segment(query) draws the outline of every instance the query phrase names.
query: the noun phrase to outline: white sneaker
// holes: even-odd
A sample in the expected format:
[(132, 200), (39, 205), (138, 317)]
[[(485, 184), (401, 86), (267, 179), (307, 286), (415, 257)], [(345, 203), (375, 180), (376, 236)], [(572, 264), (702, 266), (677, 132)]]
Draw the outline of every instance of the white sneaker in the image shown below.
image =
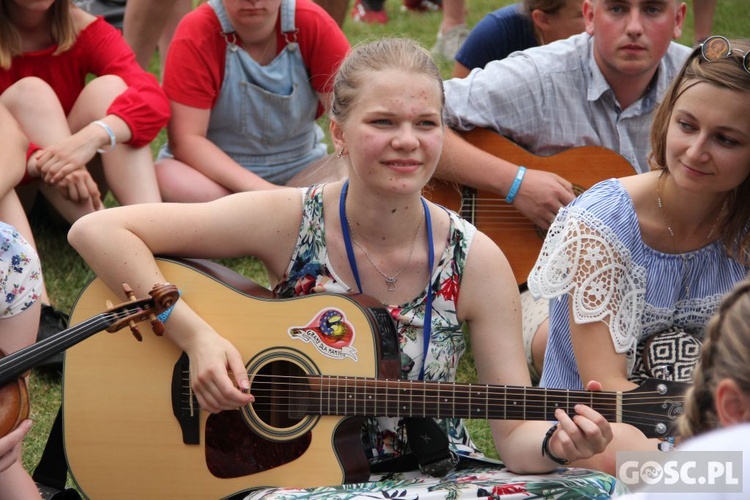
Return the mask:
[(461, 25), (453, 27), (444, 33), (438, 33), (435, 45), (432, 47), (431, 52), (435, 57), (440, 57), (450, 61), (454, 60), (456, 54), (468, 36), (470, 32), (465, 25)]

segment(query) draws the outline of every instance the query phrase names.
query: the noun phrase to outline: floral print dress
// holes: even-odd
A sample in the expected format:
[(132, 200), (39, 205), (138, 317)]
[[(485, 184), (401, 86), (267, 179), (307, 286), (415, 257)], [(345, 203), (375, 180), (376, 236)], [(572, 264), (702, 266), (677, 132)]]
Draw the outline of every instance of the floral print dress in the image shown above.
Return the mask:
[[(432, 275), (429, 290), (433, 295), (432, 306), (432, 335), (426, 360), (423, 355), (423, 330), (425, 317), (427, 289), (410, 303), (385, 306), (395, 321), (401, 353), (401, 378), (407, 380), (417, 380), (424, 362), (424, 380), (454, 382), (459, 359), (466, 349), (462, 323), (456, 317), (456, 305), (467, 254), (476, 228), (452, 212), (448, 212), (451, 219), (448, 243)], [(322, 197), (324, 184), (302, 189), (303, 203), (303, 215), (296, 247), (284, 278), (276, 285), (274, 292), (282, 298), (323, 292), (351, 294), (357, 292), (339, 278), (330, 264), (326, 247)], [(369, 418), (363, 430), (363, 444), (369, 459), (375, 461), (391, 458), (408, 452), (404, 427), (397, 418)], [(479, 454), (460, 418), (437, 420), (449, 438), (454, 451), (465, 454)]]

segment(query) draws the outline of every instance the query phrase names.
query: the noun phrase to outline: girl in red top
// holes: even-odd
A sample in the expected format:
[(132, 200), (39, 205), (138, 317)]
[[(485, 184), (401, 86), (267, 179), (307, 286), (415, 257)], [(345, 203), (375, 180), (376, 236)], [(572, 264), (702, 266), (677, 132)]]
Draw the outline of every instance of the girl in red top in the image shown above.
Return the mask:
[[(40, 191), (69, 222), (100, 208), (105, 182), (121, 205), (160, 201), (149, 143), (166, 123), (169, 116), (168, 102), (155, 77), (141, 69), (120, 33), (104, 21), (78, 8), (69, 0), (0, 0), (0, 100), (14, 115), (31, 143), (27, 167), (28, 177), (41, 177)], [(87, 84), (88, 74), (96, 76)]]
[(213, 200), (236, 192), (270, 189), (285, 185), (306, 185), (340, 178), (344, 173), (337, 169), (338, 162), (319, 161), (328, 154), (323, 132), (316, 122), (328, 106), (332, 77), (350, 47), (343, 32), (323, 9), (309, 0), (209, 0), (182, 18), (170, 45), (163, 81), (164, 90), (170, 100), (172, 115), (168, 128), (168, 145), (159, 153), (156, 168), (161, 193), (165, 201), (193, 202)]

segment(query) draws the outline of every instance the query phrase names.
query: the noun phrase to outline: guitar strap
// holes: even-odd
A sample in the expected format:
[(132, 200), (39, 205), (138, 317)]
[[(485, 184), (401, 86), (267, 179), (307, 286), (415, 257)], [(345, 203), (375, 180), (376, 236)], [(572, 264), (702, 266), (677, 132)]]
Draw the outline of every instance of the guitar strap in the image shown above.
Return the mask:
[(421, 473), (435, 477), (442, 477), (455, 468), (459, 461), (458, 455), (450, 450), (447, 436), (432, 418), (413, 417), (403, 418), (401, 423), (405, 426), (408, 442), (411, 452), (394, 458), (381, 461), (371, 465), (371, 473), (405, 472), (418, 469)]

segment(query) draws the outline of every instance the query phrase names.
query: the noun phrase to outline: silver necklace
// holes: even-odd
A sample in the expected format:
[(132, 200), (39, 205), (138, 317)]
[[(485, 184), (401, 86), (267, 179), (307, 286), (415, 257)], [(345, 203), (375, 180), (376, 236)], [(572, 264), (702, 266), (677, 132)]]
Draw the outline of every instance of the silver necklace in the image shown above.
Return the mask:
[[(677, 251), (677, 245), (674, 232), (671, 226), (669, 218), (663, 204), (661, 196), (661, 181), (666, 170), (662, 170), (657, 181), (657, 203), (666, 225), (671, 239), (674, 251)], [(725, 199), (721, 209), (714, 222), (710, 230), (706, 236), (706, 240), (710, 240), (714, 233), (717, 227), (722, 215), (726, 208), (727, 202)], [(689, 263), (689, 258), (684, 252), (680, 253), (682, 262), (683, 274), (687, 274), (691, 271)], [(690, 299), (690, 289), (689, 282), (685, 282), (685, 292), (686, 298)]]
[(399, 274), (409, 266), (415, 252), (417, 240), (423, 223), (423, 219), (421, 217), (413, 239), (411, 251), (406, 262), (393, 276), (389, 276), (378, 267), (362, 244), (359, 243), (355, 238), (355, 233), (347, 219), (347, 224), (352, 235), (352, 241), (363, 253), (369, 262), (384, 279), (389, 291), (395, 291)]

